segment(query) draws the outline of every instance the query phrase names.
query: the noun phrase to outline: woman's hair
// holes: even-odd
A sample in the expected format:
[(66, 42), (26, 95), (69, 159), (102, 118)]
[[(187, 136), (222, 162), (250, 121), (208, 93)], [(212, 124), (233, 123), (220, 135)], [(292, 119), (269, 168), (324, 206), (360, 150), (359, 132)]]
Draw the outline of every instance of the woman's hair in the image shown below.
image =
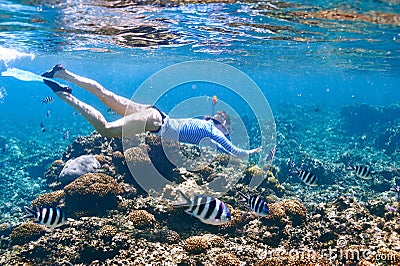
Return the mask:
[(226, 132), (223, 134), (228, 135), (232, 132), (231, 124), (231, 120), (228, 114), (224, 111), (217, 111), (214, 115), (214, 116), (204, 118), (208, 120), (210, 119), (214, 121), (212, 122), (219, 124), (224, 127)]

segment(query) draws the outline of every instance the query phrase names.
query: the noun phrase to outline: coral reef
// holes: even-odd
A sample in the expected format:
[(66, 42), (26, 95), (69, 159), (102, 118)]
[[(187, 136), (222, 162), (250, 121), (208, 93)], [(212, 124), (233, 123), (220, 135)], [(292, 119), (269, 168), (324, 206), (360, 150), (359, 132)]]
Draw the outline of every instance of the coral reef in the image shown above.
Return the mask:
[(229, 253), (224, 253), (226, 254), (221, 254), (216, 257), (215, 261), (215, 265), (218, 266), (239, 266), (241, 263), (239, 259), (234, 255)]
[(287, 223), (287, 217), (291, 220), (294, 226), (296, 226), (302, 223), (306, 220), (307, 210), (304, 205), (297, 200), (286, 199), (282, 201), (274, 203), (268, 205), (271, 213), (269, 216), (265, 216), (267, 220), (278, 221), (282, 223)]
[[(61, 228), (45, 232), (45, 227), (29, 223), (16, 227), (20, 222), (13, 224), (2, 221), (0, 225), (0, 265), (68, 265), (145, 265), (321, 265), (399, 265), (400, 225), (399, 205), (396, 190), (393, 185), (400, 182), (395, 145), (393, 152), (375, 151), (374, 146), (379, 134), (373, 135), (384, 125), (374, 120), (367, 125), (351, 125), (356, 127), (363, 126), (362, 130), (341, 128), (346, 119), (333, 122), (327, 119), (323, 110), (311, 114), (321, 119), (310, 119), (310, 135), (322, 138), (337, 138), (336, 141), (321, 143), (302, 138), (301, 124), (296, 119), (277, 117), (280, 132), (277, 158), (269, 165), (262, 167), (244, 165), (226, 155), (219, 155), (194, 170), (183, 167), (173, 170), (170, 161), (162, 161), (165, 172), (178, 185), (205, 184), (221, 176), (243, 178), (240, 182), (231, 186), (225, 194), (218, 197), (226, 203), (232, 215), (232, 222), (219, 226), (207, 225), (188, 215), (183, 210), (172, 208), (170, 202), (148, 196), (135, 181), (128, 168), (128, 163), (144, 165), (165, 159), (165, 155), (158, 154), (161, 143), (160, 138), (142, 136), (124, 140), (129, 147), (124, 157), (121, 140), (106, 138), (93, 134), (87, 137), (80, 137), (71, 144), (61, 159), (53, 162), (46, 174), (48, 184), (55, 182), (66, 161), (84, 154), (94, 154), (101, 166), (100, 172), (83, 175), (64, 187), (50, 185), (55, 191), (40, 195), (32, 202), (32, 206), (63, 206), (71, 220)], [(256, 176), (265, 178), (260, 186), (252, 192), (266, 198), (271, 214), (260, 218), (244, 204), (239, 202), (237, 191), (247, 192), (250, 188), (242, 182)], [(300, 182), (298, 176), (291, 174), (287, 162), (291, 158), (300, 166), (316, 174), (320, 180), (320, 187), (310, 188)], [(374, 172), (373, 180), (366, 181), (356, 177), (345, 167), (354, 163), (370, 165)], [(362, 107), (364, 111), (376, 113), (380, 118), (395, 125), (396, 108), (389, 109)], [(11, 206), (0, 206), (0, 212), (14, 208), (13, 215), (17, 218), (23, 216), (23, 209)], [(298, 107), (297, 116), (304, 113), (306, 107)], [(340, 256), (344, 254), (362, 254), (366, 256)], [(367, 132), (367, 137), (357, 136), (358, 132)], [(330, 130), (323, 131), (316, 130), (317, 126)], [(365, 157), (365, 149), (372, 151)], [(176, 160), (182, 155), (179, 149)], [(354, 114), (346, 114), (355, 119)], [(339, 132), (332, 133), (337, 127)], [(356, 108), (349, 111), (358, 112)]]
[(42, 226), (31, 222), (26, 222), (28, 223), (24, 223), (17, 227), (11, 232), (10, 236), (11, 244), (16, 245), (22, 245), (29, 242), (30, 241), (36, 240), (40, 237), (44, 235), (46, 231), (45, 227)]
[(202, 236), (191, 236), (184, 241), (183, 248), (188, 252), (192, 254), (199, 254), (204, 252), (207, 251), (208, 247), (209, 247), (209, 243), (208, 239)]
[(53, 191), (48, 193), (40, 194), (36, 199), (32, 201), (32, 207), (36, 208), (37, 207), (59, 207), (64, 199), (66, 193), (62, 190), (56, 190), (58, 191)]
[(114, 209), (118, 205), (117, 197), (122, 191), (122, 189), (115, 179), (107, 175), (99, 173), (90, 173), (82, 176), (64, 187), (65, 195), (65, 203), (67, 208), (72, 212), (77, 212), (81, 211), (88, 213), (104, 213), (105, 210)]
[(129, 213), (129, 219), (133, 224), (136, 228), (147, 228), (152, 226), (155, 224), (156, 220), (154, 216), (145, 210), (134, 210)]
[(101, 167), (99, 160), (95, 157), (100, 157), (93, 155), (82, 155), (76, 158), (68, 160), (65, 164), (59, 175), (58, 180), (62, 185), (66, 185), (74, 180), (78, 177), (88, 173), (94, 173), (99, 171), (97, 170)]
[(265, 170), (256, 165), (252, 165), (254, 166), (249, 167), (244, 171), (243, 175), (244, 175), (240, 182), (244, 184), (249, 184), (252, 179), (254, 178), (258, 180), (263, 180), (260, 186), (261, 187), (263, 188), (272, 190), (277, 196), (282, 196), (284, 192), (285, 188), (281, 185), (279, 181), (275, 176), (274, 172), (269, 169), (265, 169)]
[(98, 234), (100, 237), (102, 239), (107, 242), (111, 241), (112, 238), (118, 233), (118, 229), (115, 226), (111, 225), (105, 225), (99, 230)]
[(159, 233), (159, 241), (164, 243), (173, 244), (178, 243), (181, 239), (178, 233), (175, 231), (167, 229), (161, 229)]

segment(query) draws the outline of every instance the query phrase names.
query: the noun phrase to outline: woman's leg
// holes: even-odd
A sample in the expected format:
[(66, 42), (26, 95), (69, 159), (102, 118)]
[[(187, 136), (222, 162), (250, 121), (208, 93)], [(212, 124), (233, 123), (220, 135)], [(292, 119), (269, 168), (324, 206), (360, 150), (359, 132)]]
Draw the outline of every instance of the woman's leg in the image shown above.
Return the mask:
[(141, 112), (150, 107), (150, 105), (147, 105), (136, 103), (124, 97), (118, 95), (106, 89), (100, 84), (94, 80), (77, 75), (67, 70), (61, 65), (55, 65), (52, 70), (41, 75), (50, 78), (59, 78), (70, 82), (85, 89), (99, 98), (100, 101), (108, 107), (112, 109), (122, 116), (127, 115), (134, 113)]
[(144, 109), (138, 113), (134, 113), (112, 122), (107, 122), (101, 113), (93, 107), (79, 100), (70, 93), (71, 89), (65, 86), (63, 86), (51, 81), (45, 80), (44, 83), (50, 87), (55, 92), (58, 97), (67, 103), (80, 113), (102, 136), (111, 137), (122, 137), (122, 131), (125, 126), (125, 135), (128, 136), (149, 131), (154, 131), (158, 130), (162, 122), (162, 117), (159, 111), (153, 108)]

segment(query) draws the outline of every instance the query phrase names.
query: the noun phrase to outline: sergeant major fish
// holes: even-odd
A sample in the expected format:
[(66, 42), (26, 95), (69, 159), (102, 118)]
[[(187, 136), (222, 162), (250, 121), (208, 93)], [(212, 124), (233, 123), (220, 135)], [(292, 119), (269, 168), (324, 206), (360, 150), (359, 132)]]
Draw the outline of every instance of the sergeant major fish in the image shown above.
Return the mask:
[(46, 96), (48, 97), (43, 98), (42, 103), (47, 103), (45, 104), (51, 103), (55, 100), (54, 97), (50, 96)]
[(67, 220), (67, 218), (64, 212), (59, 208), (48, 207), (40, 208), (36, 208), (36, 210), (34, 210), (26, 206), (24, 206), (25, 210), (28, 213), (22, 218), (29, 219), (33, 219), (35, 223), (41, 224), (46, 226), (50, 228), (56, 228), (64, 224)]
[(268, 154), (266, 156), (266, 161), (268, 161), (272, 162), (275, 156), (277, 149), (276, 150), (276, 145), (273, 147), (272, 147)]
[(300, 169), (301, 168), (296, 167), (295, 163), (291, 160), (290, 162), (291, 170), (297, 174), (300, 178), (302, 182), (309, 186), (318, 186), (318, 179), (316, 175), (308, 171)]
[(224, 224), (231, 221), (231, 215), (229, 210), (225, 204), (219, 199), (204, 195), (195, 195), (191, 198), (187, 197), (182, 191), (178, 190), (178, 192), (185, 202), (181, 203), (174, 204), (174, 207), (178, 208), (181, 207), (186, 207), (185, 212), (199, 219), (201, 222), (212, 225), (219, 225)]
[(367, 166), (358, 165), (354, 166), (350, 166), (349, 169), (355, 171), (355, 174), (360, 178), (365, 180), (369, 180), (372, 179), (372, 176), (370, 168)]
[(116, 115), (114, 116), (119, 115), (116, 111), (110, 108), (108, 108), (107, 111), (107, 113), (111, 115)]
[(270, 214), (270, 211), (268, 206), (266, 202), (262, 197), (255, 195), (250, 195), (248, 194), (246, 195), (239, 191), (238, 193), (242, 196), (244, 201), (247, 202), (248, 206), (248, 208), (260, 216), (266, 216)]
[(41, 131), (44, 132), (46, 131), (43, 121), (42, 123), (41, 121), (40, 125)]

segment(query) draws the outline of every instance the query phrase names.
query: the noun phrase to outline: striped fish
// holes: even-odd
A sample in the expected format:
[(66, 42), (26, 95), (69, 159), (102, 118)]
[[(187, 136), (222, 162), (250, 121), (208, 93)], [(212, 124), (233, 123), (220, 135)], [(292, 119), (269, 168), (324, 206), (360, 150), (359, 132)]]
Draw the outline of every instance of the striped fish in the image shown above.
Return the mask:
[(248, 208), (260, 216), (266, 216), (270, 214), (270, 211), (266, 202), (262, 197), (255, 195), (250, 195), (248, 194), (246, 195), (239, 191), (238, 193), (242, 196), (244, 201), (247, 202), (248, 206)]
[(294, 162), (293, 161), (289, 161), (291, 162), (291, 168), (300, 178), (302, 182), (309, 186), (318, 186), (318, 179), (315, 174), (312, 173), (308, 171), (300, 169), (296, 167)]
[(48, 97), (43, 98), (42, 103), (47, 103), (45, 104), (52, 103), (55, 99), (55, 98), (51, 96), (46, 96)]
[(108, 108), (107, 111), (108, 114), (117, 116), (118, 115), (119, 115), (116, 111), (110, 108)]
[(270, 161), (272, 162), (275, 156), (276, 152), (277, 148), (276, 150), (276, 144), (269, 152), (266, 156), (266, 161)]
[(367, 166), (357, 165), (355, 166), (350, 166), (350, 169), (356, 172), (355, 173), (355, 174), (362, 179), (367, 180), (373, 179), (372, 178), (372, 176), (370, 168)]
[(201, 222), (212, 225), (219, 225), (224, 224), (231, 221), (231, 215), (229, 210), (225, 204), (221, 201), (219, 199), (204, 195), (194, 195), (191, 199), (185, 195), (182, 191), (178, 190), (178, 192), (183, 199), (185, 199), (183, 203), (174, 204), (174, 207), (186, 207), (185, 212), (199, 219)]
[(29, 219), (33, 219), (35, 223), (41, 224), (51, 228), (55, 228), (60, 226), (64, 224), (67, 220), (67, 218), (64, 212), (59, 208), (46, 207), (44, 208), (36, 208), (36, 211), (26, 206), (24, 206), (25, 210), (28, 213), (22, 218)]

